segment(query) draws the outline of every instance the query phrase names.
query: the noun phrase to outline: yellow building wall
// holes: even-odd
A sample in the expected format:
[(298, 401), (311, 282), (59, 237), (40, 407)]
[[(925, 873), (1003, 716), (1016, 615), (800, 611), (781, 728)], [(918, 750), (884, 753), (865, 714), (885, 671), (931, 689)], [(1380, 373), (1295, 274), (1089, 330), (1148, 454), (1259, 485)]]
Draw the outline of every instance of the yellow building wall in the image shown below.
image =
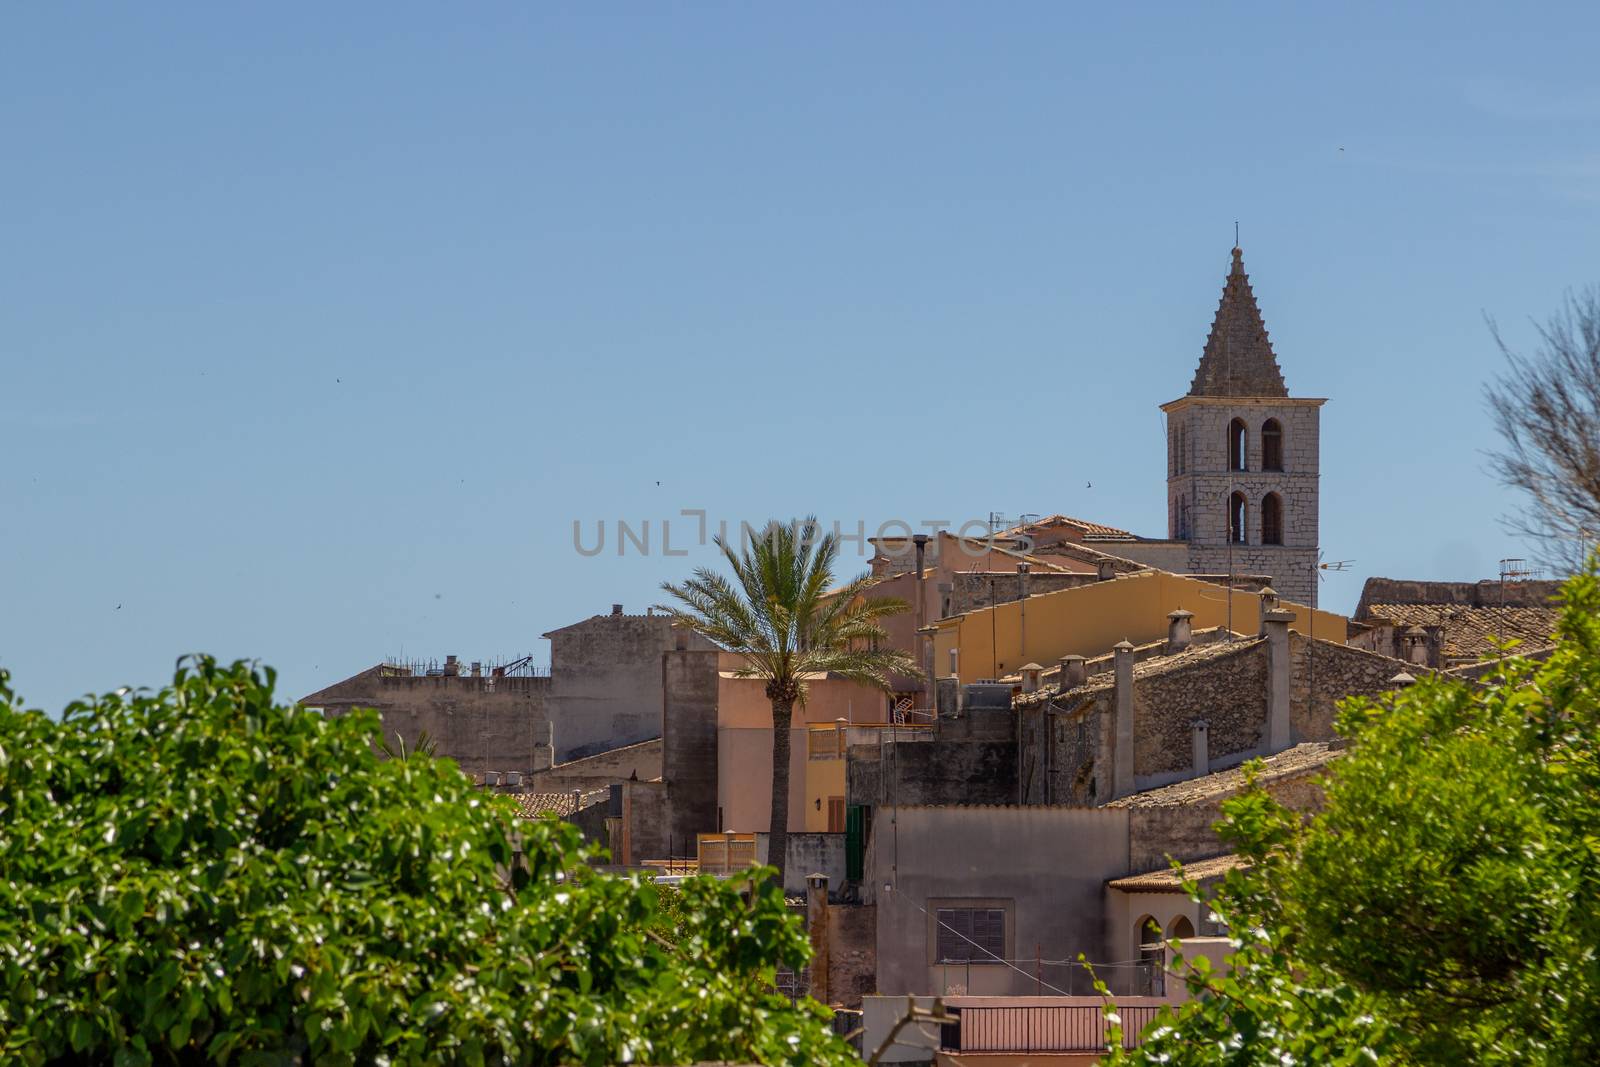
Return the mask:
[(809, 758), (806, 763), (805, 780), (804, 830), (808, 832), (828, 832), (829, 800), (833, 797), (841, 798), (845, 795), (846, 761), (835, 756), (824, 758)]
[[(1167, 637), (1170, 612), (1181, 608), (1192, 612), (1194, 629), (1227, 626), (1241, 634), (1259, 633), (1260, 597), (1251, 591), (1228, 591), (1225, 587), (1162, 571), (1147, 571), (974, 611), (940, 623), (935, 638), (935, 671), (942, 677), (950, 675), (950, 649), (958, 649), (956, 672), (963, 684), (984, 678), (1000, 678), (1033, 661), (1048, 669), (1063, 655), (1099, 656), (1124, 639), (1138, 645)], [(1294, 614), (1291, 629), (1343, 644), (1349, 625), (1347, 617), (1281, 601), (1279, 607)]]

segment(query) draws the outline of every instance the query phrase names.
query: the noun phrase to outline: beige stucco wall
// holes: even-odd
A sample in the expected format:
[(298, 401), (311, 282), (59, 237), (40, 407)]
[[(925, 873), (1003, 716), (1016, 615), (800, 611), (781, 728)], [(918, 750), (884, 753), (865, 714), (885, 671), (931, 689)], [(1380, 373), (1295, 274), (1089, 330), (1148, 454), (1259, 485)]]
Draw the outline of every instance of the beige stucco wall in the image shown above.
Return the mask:
[[(1124, 639), (1137, 644), (1165, 638), (1169, 625), (1168, 614), (1180, 608), (1193, 612), (1193, 629), (1230, 625), (1236, 633), (1259, 633), (1260, 596), (1237, 590), (1231, 592), (1224, 587), (1155, 569), (983, 609), (940, 622), (935, 637), (935, 662), (939, 676), (949, 675), (950, 649), (959, 649), (957, 672), (963, 683), (1010, 674), (1030, 661), (1049, 667), (1066, 655), (1099, 656)], [(1348, 618), (1320, 610), (1314, 613), (1316, 637), (1340, 642), (1348, 632)], [(1295, 615), (1292, 628), (1305, 633), (1312, 624), (1312, 609), (1283, 601), (1279, 606)]]

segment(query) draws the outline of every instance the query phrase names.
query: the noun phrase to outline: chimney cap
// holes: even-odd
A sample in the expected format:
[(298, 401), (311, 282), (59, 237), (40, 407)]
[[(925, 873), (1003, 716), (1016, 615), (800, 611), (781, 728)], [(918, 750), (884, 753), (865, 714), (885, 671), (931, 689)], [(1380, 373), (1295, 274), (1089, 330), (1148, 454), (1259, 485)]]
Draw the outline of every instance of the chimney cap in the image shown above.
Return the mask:
[(1125, 639), (1113, 646), (1113, 650), (1119, 652), (1127, 651), (1131, 652), (1136, 647), (1129, 641)]
[(1024, 672), (1031, 671), (1042, 671), (1044, 668), (1039, 664), (1031, 661), (1030, 663), (1023, 665), (1019, 670)]
[(1264, 598), (1276, 598), (1278, 595), (1274, 589), (1270, 586), (1264, 586), (1259, 591), (1259, 595)]
[(1264, 613), (1263, 618), (1264, 621), (1274, 623), (1286, 623), (1294, 621), (1295, 617), (1295, 613), (1291, 611), (1283, 609), (1274, 609)]
[(1414, 684), (1417, 680), (1414, 676), (1407, 672), (1402, 671), (1393, 676), (1390, 680), (1391, 684), (1401, 687), (1406, 687)]
[(1404, 636), (1409, 637), (1427, 637), (1427, 631), (1417, 625), (1413, 625), (1404, 630)]
[(1189, 619), (1194, 617), (1194, 613), (1184, 609), (1180, 608), (1168, 613), (1167, 617), (1172, 620), (1176, 620)]

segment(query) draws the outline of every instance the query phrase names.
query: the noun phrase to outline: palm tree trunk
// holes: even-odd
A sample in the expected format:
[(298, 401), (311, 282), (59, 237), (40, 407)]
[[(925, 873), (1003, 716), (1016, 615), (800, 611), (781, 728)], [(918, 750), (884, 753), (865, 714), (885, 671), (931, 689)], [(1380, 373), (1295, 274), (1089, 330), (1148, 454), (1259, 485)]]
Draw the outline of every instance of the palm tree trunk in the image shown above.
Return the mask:
[(768, 864), (777, 868), (776, 881), (781, 889), (784, 883), (787, 837), (791, 741), (792, 703), (773, 700), (772, 705), (773, 733), (773, 753), (771, 811), (769, 838)]

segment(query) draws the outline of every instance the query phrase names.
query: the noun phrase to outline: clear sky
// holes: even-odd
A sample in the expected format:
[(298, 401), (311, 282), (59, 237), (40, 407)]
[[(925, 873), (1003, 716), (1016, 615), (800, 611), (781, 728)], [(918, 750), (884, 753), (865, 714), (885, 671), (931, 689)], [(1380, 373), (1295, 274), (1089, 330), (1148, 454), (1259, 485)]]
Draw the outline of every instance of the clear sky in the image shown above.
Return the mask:
[[(1322, 533), (1327, 557), (1357, 562), (1326, 583), (1324, 605), (1349, 611), (1366, 576), (1475, 579), (1525, 551), (1496, 521), (1518, 502), (1485, 473), (1481, 383), (1498, 368), (1485, 313), (1522, 342), (1569, 288), (1600, 280), (1600, 67), (1593, 61), (1600, 6), (956, 4), (386, 5), (20, 5), (0, 15), (0, 490), (0, 660), (29, 701), (54, 709), (80, 692), (166, 681), (175, 656), (190, 649), (267, 660), (296, 697), (392, 656), (548, 656), (541, 633), (620, 603), (642, 612), (660, 582), (712, 557), (660, 555), (659, 522), (692, 508), (732, 521), (811, 512), (846, 524), (1062, 511), (1160, 536), (1166, 529), (1160, 403), (1185, 393), (1218, 300), (1238, 219), (1247, 264), (1292, 393), (1323, 397)], [(577, 554), (572, 524), (652, 519), (651, 555)]]

